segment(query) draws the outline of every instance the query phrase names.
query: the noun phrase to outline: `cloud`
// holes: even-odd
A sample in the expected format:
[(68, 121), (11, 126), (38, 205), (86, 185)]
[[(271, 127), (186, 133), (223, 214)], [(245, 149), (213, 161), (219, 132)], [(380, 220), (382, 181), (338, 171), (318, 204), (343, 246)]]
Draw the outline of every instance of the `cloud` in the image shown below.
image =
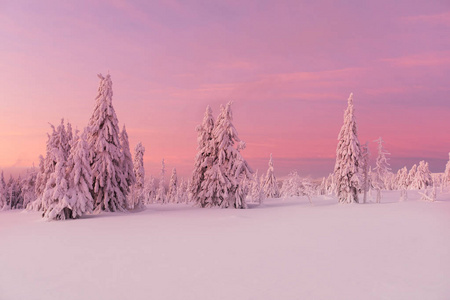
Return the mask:
[(439, 52), (435, 52), (412, 55), (394, 58), (381, 59), (381, 61), (387, 62), (397, 66), (408, 67), (426, 67), (437, 66), (441, 67), (441, 66), (450, 64), (450, 51), (443, 51)]

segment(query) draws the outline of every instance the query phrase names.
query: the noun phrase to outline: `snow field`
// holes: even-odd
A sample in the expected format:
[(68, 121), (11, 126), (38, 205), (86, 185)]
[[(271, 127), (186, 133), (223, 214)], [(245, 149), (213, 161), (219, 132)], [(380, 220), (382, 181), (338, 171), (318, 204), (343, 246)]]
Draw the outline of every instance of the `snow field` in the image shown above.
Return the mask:
[(339, 205), (334, 197), (314, 197), (312, 207), (306, 197), (283, 199), (267, 199), (262, 207), (250, 204), (248, 210), (194, 208), (184, 204), (150, 205), (143, 211), (128, 213), (107, 213), (59, 222), (42, 220), (39, 212), (6, 211), (0, 213), (0, 300), (29, 299), (274, 299), (450, 299), (450, 257), (450, 193), (438, 194), (438, 201), (433, 203), (420, 201), (416, 191), (408, 191), (408, 202), (398, 202), (399, 192), (384, 192), (381, 204)]

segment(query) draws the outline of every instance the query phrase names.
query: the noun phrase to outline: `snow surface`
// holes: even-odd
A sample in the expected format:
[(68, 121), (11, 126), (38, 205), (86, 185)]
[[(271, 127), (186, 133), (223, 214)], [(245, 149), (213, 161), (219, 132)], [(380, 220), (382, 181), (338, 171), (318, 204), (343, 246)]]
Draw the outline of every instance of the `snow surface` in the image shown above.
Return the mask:
[(96, 216), (86, 216), (78, 220), (56, 221), (42, 221), (39, 212), (15, 211), (0, 212), (0, 300), (28, 299), (109, 299), (322, 299), (450, 299), (450, 193), (440, 193), (435, 203), (420, 201), (417, 192), (408, 191), (408, 201), (398, 202), (400, 192), (383, 192), (382, 204), (337, 204), (336, 198), (322, 196), (313, 198), (314, 205), (310, 205), (307, 198), (268, 199), (263, 206), (250, 205), (248, 210), (195, 208), (183, 204), (149, 205), (147, 210), (129, 213), (106, 213)]

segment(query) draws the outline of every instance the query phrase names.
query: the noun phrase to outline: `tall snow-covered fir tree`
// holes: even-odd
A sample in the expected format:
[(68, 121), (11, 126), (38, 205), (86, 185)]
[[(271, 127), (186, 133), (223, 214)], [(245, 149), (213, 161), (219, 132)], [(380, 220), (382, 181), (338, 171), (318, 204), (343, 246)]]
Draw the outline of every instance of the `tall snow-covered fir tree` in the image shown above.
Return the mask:
[(123, 154), (119, 136), (120, 132), (117, 117), (112, 104), (112, 97), (113, 95), (111, 78), (109, 74), (105, 77), (99, 73), (100, 83), (93, 113), (89, 121), (88, 128), (89, 135), (87, 140), (90, 151), (90, 162), (92, 170), (93, 184), (93, 188), (91, 192), (94, 202), (94, 209), (96, 212), (105, 211), (125, 211), (128, 188), (127, 178), (123, 168)]
[(213, 158), (212, 156), (214, 148), (213, 136), (214, 124), (214, 119), (212, 115), (212, 110), (208, 104), (205, 112), (203, 120), (201, 125), (197, 126), (197, 140), (198, 146), (197, 148), (198, 152), (195, 158), (195, 162), (191, 180), (188, 189), (189, 189), (188, 194), (189, 198), (200, 206), (205, 207), (212, 206), (212, 203), (207, 203), (212, 199), (207, 197), (202, 191), (202, 185), (205, 179), (205, 172), (212, 167)]
[(167, 202), (167, 195), (165, 185), (165, 163), (163, 158), (162, 163), (162, 165), (160, 177), (159, 186), (156, 193), (155, 202), (163, 204)]
[(135, 148), (133, 165), (136, 182), (132, 188), (132, 208), (136, 207), (138, 208), (143, 207), (144, 203), (144, 196), (145, 174), (144, 163), (143, 159), (145, 151), (145, 148), (140, 141)]
[(278, 198), (280, 197), (280, 193), (278, 185), (277, 180), (274, 174), (274, 169), (272, 157), (272, 153), (271, 152), (268, 166), (269, 166), (267, 171), (263, 185), (263, 189), (264, 195), (267, 198)]
[(361, 174), (362, 160), (361, 149), (358, 137), (356, 121), (354, 113), (353, 98), (353, 94), (350, 94), (348, 101), (348, 106), (344, 114), (344, 123), (340, 131), (338, 138), (338, 144), (336, 152), (336, 161), (334, 170), (335, 186), (337, 195), (340, 203), (348, 203), (359, 202), (358, 197), (358, 192), (361, 188), (362, 184)]
[[(244, 178), (250, 179), (253, 172), (239, 151), (245, 149), (245, 143), (241, 141), (235, 128), (232, 122), (233, 118), (231, 109), (232, 101), (225, 106), (221, 106), (221, 112), (218, 117), (213, 130), (212, 135), (213, 148), (208, 163), (211, 167), (208, 167), (204, 174), (204, 179), (201, 183), (200, 193), (196, 201), (198, 206), (205, 207), (218, 206), (224, 208), (246, 208), (245, 199), (246, 195), (242, 185)], [(237, 147), (233, 146), (238, 143)]]
[(153, 176), (149, 176), (151, 177), (146, 181), (144, 188), (144, 203), (147, 204), (153, 203), (156, 202), (157, 188), (156, 189), (155, 179)]
[(413, 181), (413, 186), (417, 189), (427, 189), (427, 187), (433, 186), (433, 182), (431, 174), (428, 163), (424, 161), (420, 161), (419, 166), (418, 164), (417, 171), (415, 177)]
[(176, 168), (173, 168), (171, 178), (169, 184), (167, 198), (167, 202), (170, 203), (179, 203), (177, 190), (178, 188), (178, 179), (177, 175)]
[(128, 137), (128, 135), (124, 124), (122, 131), (121, 131), (120, 135), (120, 141), (122, 149), (123, 157), (122, 162), (122, 166), (128, 190), (127, 193), (131, 192), (130, 191), (130, 187), (134, 185), (136, 181), (136, 177), (135, 177), (133, 160), (131, 155)]
[(89, 158), (89, 147), (86, 140), (88, 135), (86, 128), (80, 137), (78, 136), (78, 132), (75, 132), (73, 139), (71, 152), (69, 156), (67, 169), (69, 186), (67, 202), (65, 204), (70, 213), (67, 215), (71, 218), (76, 218), (81, 216), (84, 214), (93, 212), (93, 199), (90, 191), (92, 190), (92, 173)]
[(410, 170), (408, 174), (407, 181), (408, 179), (408, 189), (416, 189), (417, 187), (415, 186), (416, 180), (417, 166), (415, 163)]
[(261, 185), (261, 181), (259, 175), (258, 177), (258, 172), (257, 170), (254, 174), (253, 179), (251, 185), (251, 195), (252, 201), (257, 203), (259, 204), (263, 204), (264, 198), (264, 193), (263, 189)]

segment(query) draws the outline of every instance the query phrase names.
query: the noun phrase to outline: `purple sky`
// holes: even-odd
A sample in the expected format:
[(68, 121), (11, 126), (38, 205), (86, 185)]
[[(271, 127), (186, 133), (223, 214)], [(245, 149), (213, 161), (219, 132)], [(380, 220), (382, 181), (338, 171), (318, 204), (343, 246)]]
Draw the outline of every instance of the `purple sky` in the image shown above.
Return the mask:
[[(324, 176), (333, 170), (337, 136), (343, 121), (348, 95), (353, 91), (360, 142), (372, 141), (382, 136), (391, 155), (393, 170), (427, 159), (433, 172), (443, 172), (450, 148), (450, 104), (449, 100), (450, 56), (450, 1), (151, 1), (37, 1), (7, 0), (0, 3), (0, 169), (9, 170), (31, 166), (45, 150), (46, 134), (50, 129), (48, 122), (55, 124), (63, 117), (82, 130), (92, 113), (98, 84), (97, 73), (110, 73), (113, 81), (114, 104), (120, 125), (126, 124), (132, 148), (140, 140), (147, 149), (145, 157), (147, 173), (158, 177), (161, 159), (165, 158), (168, 170), (176, 166), (180, 176), (189, 176), (196, 151), (195, 126), (201, 122), (205, 108), (209, 104), (217, 116), (220, 104), (233, 100), (234, 124), (247, 147), (243, 154), (255, 170), (266, 171), (269, 154), (273, 152), (276, 175), (283, 176), (294, 169), (303, 175)], [(371, 155), (376, 156), (376, 144), (371, 142)]]

